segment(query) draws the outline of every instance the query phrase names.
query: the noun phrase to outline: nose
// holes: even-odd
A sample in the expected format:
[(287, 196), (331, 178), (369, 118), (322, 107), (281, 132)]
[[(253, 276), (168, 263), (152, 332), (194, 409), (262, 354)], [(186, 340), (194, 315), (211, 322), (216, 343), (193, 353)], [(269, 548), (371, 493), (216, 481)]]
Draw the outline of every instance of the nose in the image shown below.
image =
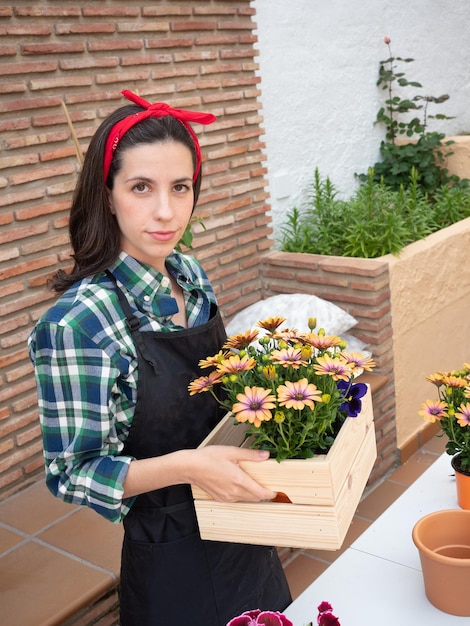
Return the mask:
[(153, 218), (156, 220), (166, 221), (172, 218), (174, 213), (173, 207), (173, 203), (170, 194), (164, 190), (160, 190), (154, 197), (153, 201), (154, 201), (152, 213)]

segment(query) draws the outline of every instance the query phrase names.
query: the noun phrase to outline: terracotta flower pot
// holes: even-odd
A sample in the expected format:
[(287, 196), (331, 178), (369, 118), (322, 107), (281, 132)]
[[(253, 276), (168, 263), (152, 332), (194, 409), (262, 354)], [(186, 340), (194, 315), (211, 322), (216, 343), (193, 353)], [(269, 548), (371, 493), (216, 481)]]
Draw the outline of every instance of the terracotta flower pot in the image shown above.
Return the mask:
[(428, 599), (435, 607), (447, 613), (460, 616), (470, 616), (470, 596), (467, 583), (470, 579), (470, 510), (442, 510), (427, 515), (419, 520), (415, 525), (412, 532), (413, 541), (418, 549), (423, 573), (425, 592)]
[(451, 464), (455, 472), (456, 484), (458, 504), (463, 509), (470, 509), (470, 474), (467, 472), (463, 472), (460, 468), (459, 459), (459, 455), (452, 457)]

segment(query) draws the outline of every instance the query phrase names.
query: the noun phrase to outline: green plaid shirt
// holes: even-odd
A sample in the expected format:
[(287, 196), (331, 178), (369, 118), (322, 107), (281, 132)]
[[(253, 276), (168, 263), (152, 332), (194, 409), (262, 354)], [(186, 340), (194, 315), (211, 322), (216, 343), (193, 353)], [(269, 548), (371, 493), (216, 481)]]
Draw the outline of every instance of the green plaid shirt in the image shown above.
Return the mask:
[[(136, 351), (112, 282), (102, 273), (74, 284), (38, 322), (29, 339), (30, 356), (35, 368), (46, 468), (46, 482), (52, 493), (67, 502), (88, 505), (109, 520), (119, 523), (128, 512), (134, 499), (123, 500), (123, 485), (131, 458), (121, 455), (132, 421), (136, 402), (138, 376)], [(174, 331), (182, 328), (173, 323), (171, 317), (177, 310), (168, 279), (158, 272), (122, 252), (117, 261), (110, 269), (127, 298), (135, 315), (140, 319), (142, 331)], [(184, 292), (188, 327), (197, 326), (209, 320), (211, 302), (215, 304), (215, 296), (208, 279), (200, 265), (191, 257), (174, 252), (167, 258), (167, 267)]]

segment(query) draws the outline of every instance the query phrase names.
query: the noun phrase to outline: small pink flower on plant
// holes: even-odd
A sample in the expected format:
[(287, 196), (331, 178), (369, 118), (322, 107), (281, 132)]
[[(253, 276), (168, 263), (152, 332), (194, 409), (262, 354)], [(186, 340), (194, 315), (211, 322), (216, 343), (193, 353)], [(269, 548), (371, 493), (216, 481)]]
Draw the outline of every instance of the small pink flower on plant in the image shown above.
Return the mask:
[(217, 371), (226, 374), (235, 373), (252, 370), (256, 366), (256, 361), (252, 358), (247, 355), (241, 357), (237, 354), (229, 357), (221, 362), (217, 366)]
[(386, 45), (390, 44), (391, 40), (392, 39), (388, 36), (385, 36), (384, 39), (385, 44), (388, 44)]
[(233, 405), (232, 410), (237, 421), (242, 423), (247, 421), (258, 427), (262, 421), (270, 420), (272, 417), (271, 409), (275, 408), (275, 396), (270, 393), (270, 391), (259, 387), (251, 387), (246, 386), (243, 393), (237, 394), (237, 398), (238, 402)]
[(444, 417), (448, 417), (447, 408), (448, 408), (446, 403), (442, 401), (436, 400), (431, 400), (427, 399), (425, 403), (422, 403), (422, 410), (418, 412), (423, 418), (432, 423), (440, 420)]
[(278, 612), (257, 610), (248, 611), (239, 616), (232, 619), (226, 626), (294, 626), (292, 622), (282, 614)]
[(190, 395), (194, 395), (205, 391), (209, 391), (215, 385), (213, 384), (219, 383), (222, 376), (222, 374), (218, 372), (214, 371), (205, 376), (199, 377), (199, 378), (191, 382), (188, 387)]
[(458, 424), (463, 427), (469, 426), (470, 424), (470, 403), (466, 403), (465, 405), (462, 404), (459, 409), (459, 413), (458, 411), (455, 416), (457, 419)]
[(306, 361), (302, 358), (302, 353), (301, 349), (297, 348), (288, 347), (280, 350), (273, 350), (271, 356), (272, 362), (275, 364), (279, 364), (285, 367), (291, 367), (294, 369), (298, 369), (302, 366), (306, 366), (307, 365)]
[(313, 367), (318, 375), (329, 375), (336, 381), (343, 380), (348, 382), (351, 376), (352, 366), (346, 363), (346, 361), (340, 358), (333, 358), (326, 354), (324, 356), (318, 357), (317, 362)]
[(322, 392), (318, 390), (314, 384), (308, 382), (307, 378), (303, 378), (295, 382), (286, 381), (285, 384), (278, 387), (278, 398), (280, 406), (284, 406), (287, 408), (292, 408), (295, 410), (303, 410), (306, 405), (313, 409), (314, 407), (314, 401), (321, 402)]
[(318, 613), (317, 622), (318, 626), (340, 626), (340, 623), (337, 617), (332, 614), (333, 608), (328, 602), (323, 601), (318, 607)]

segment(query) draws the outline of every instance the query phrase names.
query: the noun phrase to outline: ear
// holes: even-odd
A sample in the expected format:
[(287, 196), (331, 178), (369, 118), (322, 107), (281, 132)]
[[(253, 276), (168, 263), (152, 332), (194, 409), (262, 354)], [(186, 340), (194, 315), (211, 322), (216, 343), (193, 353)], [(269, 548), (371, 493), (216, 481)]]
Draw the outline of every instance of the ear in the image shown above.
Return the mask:
[(109, 209), (111, 213), (111, 214), (115, 215), (115, 211), (113, 202), (112, 198), (112, 194), (111, 190), (107, 187), (106, 188), (106, 193), (108, 204)]

